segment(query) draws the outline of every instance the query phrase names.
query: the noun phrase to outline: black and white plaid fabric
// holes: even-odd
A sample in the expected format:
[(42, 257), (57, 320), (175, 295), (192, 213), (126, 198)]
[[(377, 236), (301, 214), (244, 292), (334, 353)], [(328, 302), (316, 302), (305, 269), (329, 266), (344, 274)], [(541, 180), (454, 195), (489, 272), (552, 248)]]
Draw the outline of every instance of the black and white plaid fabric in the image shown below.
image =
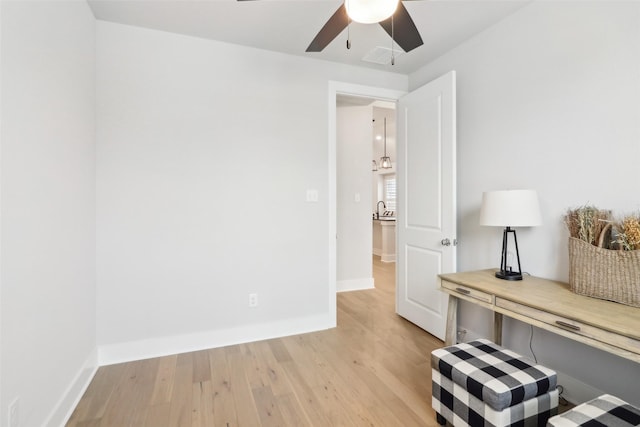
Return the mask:
[(498, 411), (467, 392), (464, 388), (445, 377), (436, 370), (432, 368), (432, 406), (437, 414), (456, 427), (544, 427), (548, 419), (557, 413), (558, 403), (558, 393), (557, 389)]
[(634, 407), (622, 400), (613, 396), (606, 394), (588, 402), (581, 404), (566, 412), (550, 419), (547, 425), (557, 427), (576, 427), (580, 426), (599, 427), (623, 427), (640, 426), (640, 409)]
[(535, 363), (512, 351), (503, 348), (486, 339), (482, 339), (466, 343), (462, 343), (452, 346), (434, 350), (431, 356), (431, 366), (439, 371), (441, 375), (451, 380), (462, 387), (478, 399), (498, 411), (544, 394), (556, 389), (557, 381), (557, 376), (555, 371)]

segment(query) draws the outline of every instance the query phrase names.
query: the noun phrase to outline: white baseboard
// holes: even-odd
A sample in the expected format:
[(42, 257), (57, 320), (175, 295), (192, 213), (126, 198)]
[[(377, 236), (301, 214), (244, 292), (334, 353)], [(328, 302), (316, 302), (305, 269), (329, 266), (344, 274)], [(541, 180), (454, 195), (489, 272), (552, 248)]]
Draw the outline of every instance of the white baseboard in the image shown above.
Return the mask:
[(335, 324), (335, 319), (330, 319), (328, 315), (318, 315), (301, 318), (289, 319), (263, 324), (255, 324), (226, 329), (147, 339), (136, 341), (103, 345), (98, 346), (98, 359), (100, 366), (108, 365), (136, 360), (140, 360), (169, 355), (220, 347), (316, 331), (332, 328)]
[(396, 254), (382, 254), (381, 257), (381, 262), (395, 262), (396, 260)]
[(372, 253), (376, 256), (380, 256), (381, 258), (381, 262), (395, 262), (396, 260), (396, 254), (384, 254), (382, 248), (373, 248)]
[(48, 417), (45, 426), (64, 426), (70, 418), (78, 403), (88, 387), (98, 368), (98, 351), (96, 347), (91, 353), (82, 366)]
[(372, 289), (375, 287), (373, 278), (363, 278), (359, 279), (340, 280), (336, 282), (336, 286), (337, 292), (342, 292), (359, 290)]

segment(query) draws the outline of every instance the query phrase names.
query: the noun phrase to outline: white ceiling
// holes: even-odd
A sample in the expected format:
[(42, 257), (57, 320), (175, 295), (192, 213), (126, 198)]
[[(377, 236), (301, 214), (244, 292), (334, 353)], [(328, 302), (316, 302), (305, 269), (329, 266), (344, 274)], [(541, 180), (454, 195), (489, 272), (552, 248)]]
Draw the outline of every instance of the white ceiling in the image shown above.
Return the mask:
[(266, 0), (248, 1), (226, 0), (88, 0), (96, 19), (160, 30), (308, 57), (406, 74), (410, 73), (521, 8), (532, 0), (417, 0), (404, 2), (424, 41), (423, 45), (406, 54), (402, 51), (396, 56), (395, 65), (381, 65), (361, 61), (365, 55), (378, 46), (391, 48), (391, 39), (378, 24), (367, 25), (354, 23), (350, 26), (351, 50), (346, 49), (347, 30), (343, 31), (322, 53), (305, 53), (306, 48), (328, 19), (341, 5), (342, 0)]

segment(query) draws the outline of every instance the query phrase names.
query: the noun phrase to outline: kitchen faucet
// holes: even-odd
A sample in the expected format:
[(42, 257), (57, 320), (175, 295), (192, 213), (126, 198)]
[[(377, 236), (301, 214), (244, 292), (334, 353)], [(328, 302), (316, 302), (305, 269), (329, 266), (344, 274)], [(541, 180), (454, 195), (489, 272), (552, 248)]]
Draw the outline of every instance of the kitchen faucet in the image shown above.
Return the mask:
[(380, 201), (377, 203), (376, 210), (376, 219), (379, 219), (380, 215), (379, 214), (379, 206), (381, 202), (382, 204), (384, 209), (386, 209), (386, 203), (385, 205), (384, 201)]

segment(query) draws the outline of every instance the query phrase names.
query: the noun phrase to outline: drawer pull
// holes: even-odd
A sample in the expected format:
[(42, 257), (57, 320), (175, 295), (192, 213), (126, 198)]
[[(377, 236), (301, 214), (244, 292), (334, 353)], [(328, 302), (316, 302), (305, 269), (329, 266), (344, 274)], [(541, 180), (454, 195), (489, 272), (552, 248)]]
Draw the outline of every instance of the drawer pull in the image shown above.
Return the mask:
[(469, 290), (462, 288), (458, 287), (457, 286), (456, 291), (463, 294), (468, 295), (471, 293)]
[(563, 321), (557, 320), (554, 322), (559, 326), (568, 329), (576, 331), (580, 331), (580, 327)]

